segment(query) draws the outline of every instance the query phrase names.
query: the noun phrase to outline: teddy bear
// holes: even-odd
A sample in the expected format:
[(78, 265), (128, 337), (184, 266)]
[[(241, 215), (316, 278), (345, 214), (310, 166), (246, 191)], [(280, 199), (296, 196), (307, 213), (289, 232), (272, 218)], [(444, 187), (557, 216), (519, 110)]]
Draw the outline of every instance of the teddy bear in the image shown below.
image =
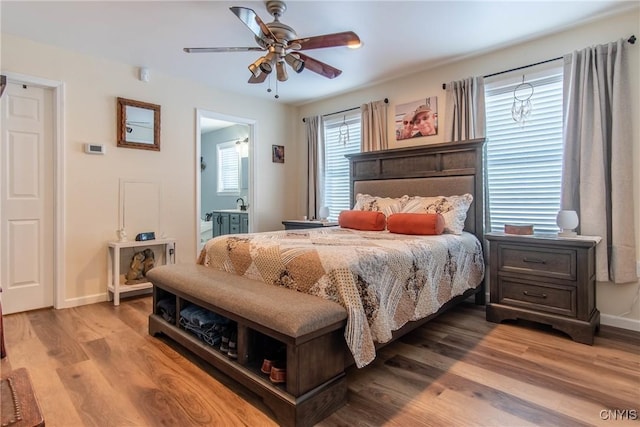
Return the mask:
[(130, 267), (128, 271), (125, 276), (126, 280), (125, 284), (133, 284), (138, 283), (143, 280), (144, 274), (144, 267), (145, 255), (143, 251), (135, 253), (130, 264)]

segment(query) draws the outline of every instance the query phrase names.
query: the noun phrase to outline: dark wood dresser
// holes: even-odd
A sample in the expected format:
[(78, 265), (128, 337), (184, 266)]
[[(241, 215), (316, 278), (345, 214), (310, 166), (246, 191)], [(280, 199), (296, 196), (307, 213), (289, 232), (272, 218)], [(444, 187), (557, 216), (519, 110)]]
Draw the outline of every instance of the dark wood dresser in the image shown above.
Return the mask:
[(593, 344), (593, 337), (600, 324), (600, 314), (596, 307), (595, 284), (595, 248), (600, 239), (596, 237), (559, 238), (553, 235), (518, 236), (501, 233), (489, 233), (485, 236), (489, 243), (490, 250), (489, 257), (490, 301), (486, 310), (486, 320), (493, 322), (500, 322), (506, 319), (523, 319), (548, 324), (567, 334), (575, 341), (587, 344)]

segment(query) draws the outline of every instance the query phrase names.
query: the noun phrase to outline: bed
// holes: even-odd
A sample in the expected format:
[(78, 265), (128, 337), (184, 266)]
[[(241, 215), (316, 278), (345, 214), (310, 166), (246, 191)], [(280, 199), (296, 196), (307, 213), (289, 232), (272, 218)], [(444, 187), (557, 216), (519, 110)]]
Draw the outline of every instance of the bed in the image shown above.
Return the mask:
[[(207, 242), (198, 259), (198, 267), (207, 266), (204, 270), (219, 271), (229, 282), (243, 279), (242, 286), (263, 283), (255, 288), (291, 288), (298, 292), (286, 290), (286, 298), (301, 294), (311, 294), (333, 302), (341, 310), (346, 310), (346, 321), (334, 322), (308, 334), (319, 343), (303, 348), (298, 345), (307, 339), (281, 333), (282, 327), (274, 324), (283, 319), (265, 317), (263, 313), (257, 313), (258, 318), (245, 320), (247, 310), (260, 311), (260, 304), (252, 309), (215, 300), (226, 298), (225, 280), (217, 280), (219, 298), (208, 297), (191, 283), (180, 290), (161, 277), (152, 278), (154, 298), (166, 292), (177, 295), (178, 310), (182, 300), (194, 301), (233, 317), (241, 311), (242, 330), (259, 330), (287, 342), (287, 378), (286, 394), (255, 380), (254, 370), (238, 369), (238, 379), (250, 379), (249, 385), (258, 385), (266, 402), (283, 424), (304, 425), (318, 421), (345, 402), (344, 366), (353, 363), (362, 368), (375, 359), (375, 349), (394, 340), (469, 297), (474, 296), (477, 304), (484, 304), (483, 215), (483, 139), (468, 141), (388, 150), (350, 155), (351, 206), (355, 205), (357, 194), (368, 194), (383, 198), (401, 198), (405, 196), (455, 196), (468, 194), (472, 196), (460, 235), (444, 234), (437, 236), (401, 236), (382, 231), (356, 231), (342, 227), (221, 236)], [(423, 291), (410, 285), (417, 282), (416, 275), (434, 275), (433, 271), (422, 270), (422, 263), (434, 263), (439, 276), (445, 276), (447, 288), (425, 298), (417, 297)], [(306, 372), (327, 360), (335, 361), (335, 372), (328, 377), (309, 380)], [(183, 338), (152, 314), (150, 318), (150, 333), (164, 332), (175, 338)], [(183, 340), (189, 348), (206, 357), (213, 364), (220, 362), (219, 357)], [(443, 245), (446, 256), (433, 256), (440, 259), (423, 260), (430, 248)], [(397, 276), (389, 291), (381, 288), (375, 277)], [(251, 341), (251, 332), (239, 332), (239, 341)], [(278, 303), (268, 299), (263, 306), (273, 309)], [(355, 274), (351, 269), (355, 264), (361, 268)], [(297, 386), (301, 381), (309, 383), (301, 388)], [(171, 283), (189, 281), (184, 277)], [(354, 251), (351, 243), (357, 243), (358, 249)], [(329, 370), (325, 364), (319, 371)], [(320, 412), (318, 405), (328, 408)]]
[[(337, 302), (347, 309), (346, 341), (357, 366), (364, 367), (375, 359), (375, 347), (392, 341), (394, 332), (408, 324), (431, 316), (449, 301), (459, 296), (480, 290), (484, 275), (484, 262), (482, 254), (482, 213), (481, 156), (482, 141), (468, 142), (350, 155), (351, 185), (351, 204), (356, 209), (371, 209), (389, 214), (406, 208), (411, 194), (412, 201), (427, 196), (451, 196), (462, 202), (460, 195), (471, 195), (462, 206), (460, 222), (455, 229), (436, 236), (421, 236), (390, 233), (386, 231), (363, 231), (340, 227), (224, 236), (207, 241), (197, 263), (252, 279), (310, 294)], [(375, 206), (363, 206), (370, 200)], [(457, 219), (449, 217), (447, 224)]]

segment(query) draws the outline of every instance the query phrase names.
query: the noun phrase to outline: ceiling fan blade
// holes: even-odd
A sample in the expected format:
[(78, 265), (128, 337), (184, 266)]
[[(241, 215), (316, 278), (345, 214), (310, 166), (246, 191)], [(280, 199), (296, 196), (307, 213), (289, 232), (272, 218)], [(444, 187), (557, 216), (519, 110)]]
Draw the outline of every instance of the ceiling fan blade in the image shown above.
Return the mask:
[(243, 7), (234, 6), (229, 8), (258, 38), (267, 42), (272, 42), (276, 41), (276, 38), (268, 27), (252, 9)]
[(317, 36), (298, 39), (289, 41), (289, 45), (296, 43), (301, 46), (300, 50), (305, 50), (322, 48), (344, 46), (351, 46), (355, 47), (361, 44), (359, 37), (353, 31), (348, 31), (346, 32), (336, 33)]
[(342, 71), (327, 64), (310, 57), (300, 52), (296, 52), (304, 62), (305, 66), (305, 69), (312, 71), (330, 79), (337, 77), (342, 73)]
[(267, 73), (262, 73), (257, 77), (256, 77), (252, 75), (248, 81), (248, 83), (252, 84), (257, 83), (263, 83), (266, 79), (268, 75)]
[(212, 47), (210, 48), (184, 48), (183, 50), (188, 53), (211, 53), (230, 52), (234, 52), (257, 51), (265, 51), (265, 49), (258, 47)]

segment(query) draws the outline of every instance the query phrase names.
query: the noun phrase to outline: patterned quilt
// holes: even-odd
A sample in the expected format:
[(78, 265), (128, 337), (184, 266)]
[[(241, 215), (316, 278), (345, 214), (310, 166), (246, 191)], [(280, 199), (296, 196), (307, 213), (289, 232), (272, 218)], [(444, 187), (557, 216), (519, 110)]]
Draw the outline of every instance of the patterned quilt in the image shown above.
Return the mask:
[(333, 227), (307, 230), (296, 230), (220, 236), (208, 241), (199, 256), (198, 263), (253, 279), (307, 293), (337, 302), (347, 309), (346, 341), (358, 367), (367, 366), (375, 357), (375, 342), (384, 343), (391, 340), (393, 331), (398, 329), (409, 321), (420, 319), (434, 313), (446, 302), (468, 289), (477, 287), (484, 275), (484, 263), (480, 243), (472, 234), (427, 236), (414, 236), (395, 234), (384, 231), (372, 232)]

